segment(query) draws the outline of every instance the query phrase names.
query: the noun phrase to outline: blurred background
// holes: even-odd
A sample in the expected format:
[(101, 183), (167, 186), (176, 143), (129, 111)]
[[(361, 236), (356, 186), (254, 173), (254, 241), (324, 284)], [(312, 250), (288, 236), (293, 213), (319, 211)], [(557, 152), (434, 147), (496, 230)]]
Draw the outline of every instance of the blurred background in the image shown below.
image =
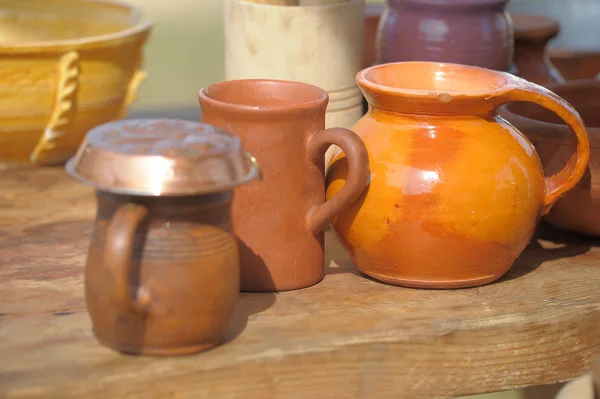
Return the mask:
[[(155, 25), (151, 39), (145, 50), (145, 65), (149, 74), (148, 80), (144, 83), (132, 112), (170, 108), (193, 107), (197, 105), (196, 93), (200, 88), (224, 79), (224, 45), (223, 18), (224, 4), (223, 0), (130, 0), (143, 8), (146, 17), (154, 21)], [(577, 18), (577, 26), (562, 29), (559, 37), (554, 40), (550, 45), (560, 45), (567, 40), (572, 48), (574, 42), (579, 47), (584, 48), (596, 45), (598, 38), (591, 35), (580, 35), (586, 26), (594, 26), (600, 13), (600, 0), (578, 1), (561, 1), (549, 3), (544, 0), (512, 0), (508, 9), (528, 13), (535, 13), (542, 9), (551, 14), (560, 15), (560, 20)], [(582, 7), (582, 3), (591, 8), (589, 13), (575, 12), (575, 8)], [(367, 0), (367, 3), (384, 3), (384, 0)], [(578, 20), (585, 17), (585, 21)]]
[[(146, 17), (154, 22), (155, 26), (149, 43), (145, 48), (145, 66), (149, 76), (139, 92), (138, 98), (130, 113), (159, 116), (170, 109), (183, 108), (198, 108), (197, 93), (200, 88), (224, 79), (224, 42), (223, 19), (224, 1), (219, 0), (130, 0), (142, 7)], [(553, 398), (556, 392), (555, 386), (527, 391), (514, 391), (468, 397), (474, 399), (538, 399)], [(526, 8), (543, 6), (543, 0), (512, 0), (518, 6)], [(385, 0), (367, 0), (367, 3), (383, 3)]]

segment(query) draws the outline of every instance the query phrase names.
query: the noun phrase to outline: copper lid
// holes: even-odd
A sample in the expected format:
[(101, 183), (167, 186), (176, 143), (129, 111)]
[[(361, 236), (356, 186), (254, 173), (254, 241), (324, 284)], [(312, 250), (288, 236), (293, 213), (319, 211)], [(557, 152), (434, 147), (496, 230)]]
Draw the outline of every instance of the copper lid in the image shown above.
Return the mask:
[(94, 187), (98, 190), (124, 194), (156, 196), (201, 194), (227, 190), (256, 178), (258, 173), (254, 158), (244, 151), (238, 137), (215, 127), (205, 124), (180, 120), (164, 119), (141, 119), (139, 120), (124, 120), (105, 124), (92, 129), (87, 135), (74, 157), (67, 162), (66, 169), (69, 174), (80, 182)]

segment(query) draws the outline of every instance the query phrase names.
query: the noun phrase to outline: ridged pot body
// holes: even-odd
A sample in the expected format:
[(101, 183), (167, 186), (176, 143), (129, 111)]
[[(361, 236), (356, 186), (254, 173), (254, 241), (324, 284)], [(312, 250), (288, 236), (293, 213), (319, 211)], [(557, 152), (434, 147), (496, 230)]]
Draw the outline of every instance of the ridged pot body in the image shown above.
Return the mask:
[[(97, 338), (104, 344), (121, 352), (154, 355), (173, 355), (197, 352), (216, 346), (221, 342), (233, 313), (239, 290), (239, 263), (237, 242), (231, 231), (230, 206), (232, 195), (231, 191), (220, 194), (174, 198), (162, 197), (153, 198), (110, 194), (98, 191), (98, 209), (85, 272), (85, 292), (87, 305)], [(110, 263), (106, 255), (107, 246), (120, 246), (117, 240), (110, 240), (109, 231), (120, 207), (132, 205), (146, 207), (147, 215), (137, 227), (129, 226), (134, 231), (129, 262), (130, 291), (133, 299), (148, 298), (149, 305), (142, 312), (130, 311), (117, 306), (114, 297), (118, 277), (124, 271), (116, 264)]]

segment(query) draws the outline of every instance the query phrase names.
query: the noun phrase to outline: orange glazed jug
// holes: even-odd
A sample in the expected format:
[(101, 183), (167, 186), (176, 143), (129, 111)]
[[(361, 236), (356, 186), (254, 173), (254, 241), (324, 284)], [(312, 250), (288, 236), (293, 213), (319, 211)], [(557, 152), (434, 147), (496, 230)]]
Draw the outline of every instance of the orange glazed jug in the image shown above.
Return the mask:
[[(507, 73), (463, 65), (422, 62), (402, 62), (374, 66), (359, 72), (357, 81), (369, 104), (369, 111), (352, 128), (363, 140), (368, 150), (371, 171), (369, 184), (357, 202), (333, 220), (335, 231), (358, 268), (367, 275), (387, 283), (412, 287), (435, 288), (452, 288), (478, 286), (498, 279), (509, 269), (531, 239), (536, 223), (556, 201), (581, 179), (589, 162), (589, 142), (582, 119), (568, 103), (548, 90)], [(513, 101), (534, 102), (554, 112), (567, 122), (576, 139), (576, 150), (563, 170), (554, 176), (545, 177), (539, 157), (531, 143), (511, 125), (497, 115), (498, 106)], [(328, 163), (327, 198), (334, 196), (344, 185), (348, 168), (346, 156), (338, 148)]]

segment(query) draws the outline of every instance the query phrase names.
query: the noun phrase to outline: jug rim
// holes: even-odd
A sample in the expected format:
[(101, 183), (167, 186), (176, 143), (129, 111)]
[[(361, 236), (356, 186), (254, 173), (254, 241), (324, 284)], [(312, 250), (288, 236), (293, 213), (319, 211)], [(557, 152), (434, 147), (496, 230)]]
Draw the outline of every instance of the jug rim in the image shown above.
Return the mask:
[[(452, 97), (479, 99), (502, 92), (510, 83), (504, 73), (485, 68), (454, 63), (422, 61), (404, 61), (376, 65), (363, 69), (357, 74), (356, 79), (360, 87), (375, 92), (400, 95), (411, 97), (429, 98), (433, 95), (441, 95), (446, 94)], [(406, 86), (403, 86), (381, 83), (374, 80), (375, 74), (380, 73), (385, 70), (393, 70), (392, 76), (396, 78), (406, 75)], [(457, 84), (477, 76), (480, 81), (464, 86), (473, 88), (449, 88), (442, 85), (436, 88), (431, 80), (435, 78), (431, 76), (436, 76), (438, 82), (448, 85)], [(417, 83), (420, 76), (422, 80), (423, 88), (406, 87)], [(401, 69), (405, 69), (413, 73), (407, 73)], [(464, 76), (458, 76), (461, 72)], [(432, 87), (427, 87), (428, 83)]]

